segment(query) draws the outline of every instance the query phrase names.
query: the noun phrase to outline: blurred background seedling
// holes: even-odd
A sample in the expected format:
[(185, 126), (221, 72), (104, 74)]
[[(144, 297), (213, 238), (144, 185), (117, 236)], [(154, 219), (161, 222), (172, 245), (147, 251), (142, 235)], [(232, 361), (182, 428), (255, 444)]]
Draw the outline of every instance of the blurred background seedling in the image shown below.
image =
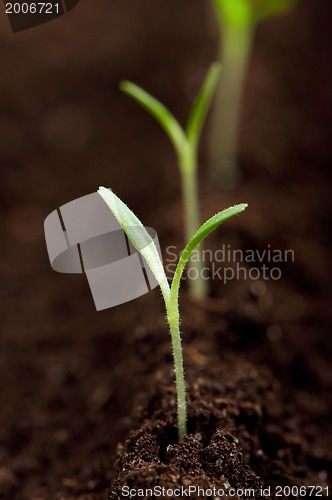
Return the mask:
[(219, 28), (219, 51), (223, 69), (216, 91), (216, 95), (211, 120), (209, 152), (209, 160), (211, 179), (220, 187), (226, 189), (233, 188), (239, 181), (238, 155), (237, 153), (242, 95), (256, 27), (259, 22), (267, 18), (282, 14), (290, 10), (295, 5), (295, 0), (211, 0), (215, 10)]
[[(159, 123), (165, 131), (173, 144), (177, 156), (181, 180), (184, 211), (185, 241), (189, 241), (200, 226), (199, 202), (197, 177), (198, 163), (198, 149), (201, 132), (219, 77), (220, 67), (219, 63), (214, 63), (210, 68), (203, 84), (195, 100), (190, 112), (186, 129), (182, 127), (173, 115), (163, 104), (137, 85), (128, 81), (122, 81), (119, 88), (134, 99), (148, 111)], [(196, 259), (190, 263), (193, 279), (189, 280), (190, 292), (194, 298), (201, 299), (207, 295), (207, 281), (203, 276), (202, 263), (201, 259)]]

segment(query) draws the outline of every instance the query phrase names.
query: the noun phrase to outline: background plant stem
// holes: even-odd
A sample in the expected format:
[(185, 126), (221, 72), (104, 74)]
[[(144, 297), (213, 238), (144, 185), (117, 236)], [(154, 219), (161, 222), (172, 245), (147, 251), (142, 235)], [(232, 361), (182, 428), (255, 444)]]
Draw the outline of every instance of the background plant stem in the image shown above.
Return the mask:
[(211, 122), (209, 158), (211, 177), (219, 186), (227, 189), (235, 186), (238, 180), (239, 174), (237, 162), (237, 150), (239, 133), (240, 115), (244, 84), (250, 56), (255, 25), (251, 22), (245, 27), (234, 27), (220, 22), (220, 55), (222, 63), (221, 77), (217, 87)]
[[(197, 176), (197, 155), (192, 149), (180, 158), (180, 164), (184, 209), (185, 233), (185, 241), (190, 241), (193, 236), (200, 226), (199, 208), (198, 203), (199, 198)], [(207, 280), (203, 279), (203, 263), (201, 258), (197, 259), (197, 258), (189, 263), (189, 274), (191, 268), (194, 279), (189, 279), (189, 285), (190, 292), (194, 298), (199, 300), (203, 299), (207, 296), (208, 290)]]

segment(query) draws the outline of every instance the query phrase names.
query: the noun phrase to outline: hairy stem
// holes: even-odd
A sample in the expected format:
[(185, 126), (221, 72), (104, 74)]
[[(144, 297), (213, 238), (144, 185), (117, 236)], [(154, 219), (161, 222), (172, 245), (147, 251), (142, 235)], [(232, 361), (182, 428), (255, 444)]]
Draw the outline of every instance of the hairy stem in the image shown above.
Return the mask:
[(178, 432), (179, 440), (181, 440), (187, 431), (186, 423), (187, 417), (185, 385), (184, 370), (182, 350), (182, 343), (180, 329), (180, 322), (179, 313), (178, 300), (177, 298), (175, 307), (171, 305), (172, 300), (167, 307), (167, 318), (169, 323), (172, 343), (176, 387), (177, 399), (177, 410)]

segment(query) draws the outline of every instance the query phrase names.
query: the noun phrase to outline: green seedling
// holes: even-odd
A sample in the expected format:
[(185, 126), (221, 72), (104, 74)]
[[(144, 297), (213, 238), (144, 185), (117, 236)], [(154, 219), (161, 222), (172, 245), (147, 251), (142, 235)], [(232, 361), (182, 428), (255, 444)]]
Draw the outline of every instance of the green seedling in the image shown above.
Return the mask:
[(209, 161), (212, 179), (221, 187), (231, 188), (237, 183), (239, 175), (237, 164), (237, 147), (239, 127), (239, 120), (244, 83), (251, 52), (253, 38), (256, 26), (260, 21), (287, 11), (293, 7), (295, 0), (211, 0), (214, 5), (220, 30), (220, 57), (223, 67), (222, 74), (217, 87), (215, 102), (211, 119), (211, 127), (209, 153)]
[(218, 213), (205, 222), (196, 232), (182, 252), (177, 265), (171, 285), (169, 285), (163, 265), (153, 240), (136, 215), (110, 190), (100, 186), (98, 192), (108, 206), (135, 248), (144, 258), (159, 284), (166, 308), (166, 315), (171, 335), (177, 398), (177, 412), (179, 441), (186, 433), (186, 426), (187, 416), (185, 386), (182, 347), (180, 328), (179, 297), (179, 290), (183, 271), (192, 253), (205, 238), (222, 223), (231, 217), (245, 210), (247, 204), (240, 204), (229, 208)]
[[(166, 132), (174, 147), (177, 156), (181, 179), (184, 209), (185, 234), (186, 242), (190, 239), (200, 226), (197, 177), (198, 161), (198, 149), (201, 132), (212, 97), (220, 72), (220, 65), (215, 62), (211, 67), (191, 109), (185, 131), (169, 110), (160, 102), (134, 83), (127, 81), (121, 82), (120, 88), (145, 108), (159, 123)], [(190, 290), (194, 298), (201, 299), (207, 295), (207, 282), (202, 275), (202, 263), (200, 258), (193, 262), (189, 265), (195, 269), (194, 274), (197, 278), (189, 281)]]

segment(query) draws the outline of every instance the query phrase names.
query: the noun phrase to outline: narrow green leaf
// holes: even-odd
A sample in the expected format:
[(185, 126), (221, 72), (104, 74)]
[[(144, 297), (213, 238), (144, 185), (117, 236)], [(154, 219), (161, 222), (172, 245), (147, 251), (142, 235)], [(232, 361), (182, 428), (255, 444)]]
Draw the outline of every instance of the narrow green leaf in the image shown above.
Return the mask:
[(160, 259), (158, 251), (153, 240), (141, 222), (137, 217), (121, 199), (114, 194), (111, 190), (101, 186), (98, 191), (99, 194), (103, 199), (119, 223), (133, 245), (136, 249), (145, 259), (156, 279), (161, 289), (166, 305), (168, 304), (170, 293), (170, 289), (161, 259)]
[(221, 67), (220, 63), (213, 63), (210, 68), (199, 93), (191, 109), (188, 121), (187, 132), (187, 137), (193, 148), (197, 149), (201, 131), (205, 119), (212, 99), (213, 94), (217, 84), (220, 73)]
[(268, 17), (272, 17), (286, 12), (291, 10), (296, 4), (296, 0), (256, 0), (255, 14), (256, 20), (259, 21), (263, 19)]
[(159, 123), (165, 131), (171, 140), (178, 155), (181, 156), (188, 147), (188, 142), (185, 134), (182, 128), (176, 119), (168, 109), (159, 101), (137, 85), (128, 81), (122, 81), (120, 84), (120, 89), (135, 100), (153, 116)]
[(218, 213), (206, 221), (195, 234), (186, 246), (182, 253), (175, 271), (171, 289), (171, 293), (172, 297), (177, 296), (183, 271), (192, 253), (203, 240), (215, 229), (221, 224), (233, 216), (242, 212), (247, 208), (248, 204), (239, 204), (228, 208)]
[(243, 29), (265, 18), (270, 17), (286, 12), (292, 9), (296, 3), (297, 0), (211, 0), (215, 8), (220, 21), (231, 27)]

